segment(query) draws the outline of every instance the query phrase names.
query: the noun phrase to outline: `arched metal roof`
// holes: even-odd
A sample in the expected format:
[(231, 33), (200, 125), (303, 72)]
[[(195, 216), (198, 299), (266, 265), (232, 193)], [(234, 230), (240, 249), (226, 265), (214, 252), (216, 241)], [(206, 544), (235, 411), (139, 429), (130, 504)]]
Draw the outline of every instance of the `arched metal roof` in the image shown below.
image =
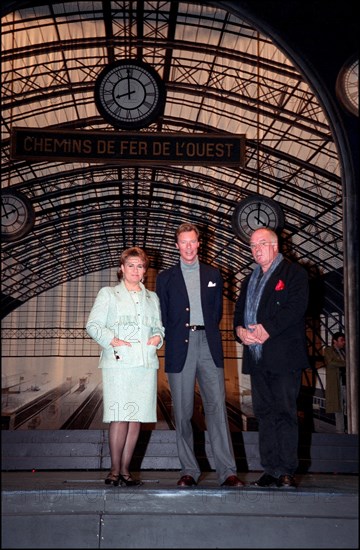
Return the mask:
[[(192, 220), (213, 236), (207, 260), (219, 264), (226, 278), (226, 294), (232, 299), (251, 264), (251, 259), (231, 230), (231, 217), (237, 202), (253, 193), (260, 193), (279, 201), (286, 216), (285, 241), (302, 258), (318, 267), (323, 275), (341, 271), (343, 263), (342, 187), (338, 153), (329, 122), (317, 97), (299, 71), (269, 38), (240, 17), (207, 2), (25, 2), (23, 7), (2, 17), (3, 152), (2, 187), (14, 187), (31, 198), (36, 214), (36, 224), (31, 234), (19, 242), (3, 246), (3, 293), (17, 304), (81, 274), (116, 265), (120, 249), (135, 243), (154, 253), (155, 268), (165, 268), (177, 258), (173, 243), (174, 228), (183, 220)], [(117, 167), (109, 163), (95, 164), (76, 162), (31, 162), (10, 159), (10, 131), (15, 127), (114, 131), (98, 113), (94, 101), (94, 81), (103, 67), (114, 60), (140, 57), (156, 68), (166, 84), (167, 100), (163, 117), (142, 132), (229, 133), (246, 135), (246, 162), (244, 168), (173, 166)]]

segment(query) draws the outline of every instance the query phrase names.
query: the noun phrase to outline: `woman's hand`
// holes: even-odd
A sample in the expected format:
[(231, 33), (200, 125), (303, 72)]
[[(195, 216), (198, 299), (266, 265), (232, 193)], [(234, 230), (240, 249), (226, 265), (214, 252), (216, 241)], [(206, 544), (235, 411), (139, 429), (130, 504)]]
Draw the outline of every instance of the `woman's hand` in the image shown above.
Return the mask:
[(161, 337), (159, 335), (155, 335), (151, 337), (150, 337), (147, 343), (147, 345), (152, 345), (156, 347), (160, 344), (161, 340)]
[(131, 347), (131, 343), (124, 340), (122, 340), (118, 338), (114, 337), (111, 341), (110, 344), (112, 347), (125, 346)]

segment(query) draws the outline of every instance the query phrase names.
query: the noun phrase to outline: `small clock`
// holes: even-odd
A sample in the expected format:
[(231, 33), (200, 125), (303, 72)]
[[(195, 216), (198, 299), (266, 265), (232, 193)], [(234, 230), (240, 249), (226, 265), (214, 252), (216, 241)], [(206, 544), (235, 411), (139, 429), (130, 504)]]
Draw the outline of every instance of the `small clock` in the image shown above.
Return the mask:
[(345, 108), (351, 113), (357, 117), (359, 114), (359, 59), (355, 55), (346, 62), (340, 71), (336, 83), (336, 92), (339, 99)]
[(166, 97), (166, 92), (164, 83), (153, 67), (139, 60), (121, 60), (106, 66), (97, 77), (94, 92), (97, 109), (106, 121), (121, 129), (132, 130), (142, 128), (157, 120), (164, 110)]
[(278, 233), (284, 226), (284, 214), (279, 204), (272, 199), (259, 195), (251, 195), (240, 202), (235, 209), (232, 216), (232, 227), (235, 233), (243, 242), (248, 243), (252, 232), (263, 227), (269, 228)]
[(31, 202), (27, 196), (17, 191), (3, 190), (1, 193), (1, 237), (4, 242), (12, 242), (24, 237), (32, 230), (35, 220), (35, 213)]

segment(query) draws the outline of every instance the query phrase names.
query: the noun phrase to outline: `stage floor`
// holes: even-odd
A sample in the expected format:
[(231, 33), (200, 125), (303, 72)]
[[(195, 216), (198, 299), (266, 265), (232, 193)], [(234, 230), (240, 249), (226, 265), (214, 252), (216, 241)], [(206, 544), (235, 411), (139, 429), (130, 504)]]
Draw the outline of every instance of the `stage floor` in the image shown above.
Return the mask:
[[(2, 472), (1, 476), (2, 482), (2, 491), (35, 491), (41, 488), (46, 490), (87, 489), (99, 490), (103, 489), (108, 491), (115, 490), (120, 491), (127, 488), (113, 488), (105, 485), (104, 480), (108, 471), (78, 470), (72, 471), (62, 470), (50, 471), (34, 470), (33, 472), (23, 471)], [(358, 494), (358, 475), (348, 474), (344, 475), (336, 474), (300, 474), (295, 476), (298, 484), (296, 492), (318, 491), (331, 494)], [(140, 472), (133, 472), (134, 477), (139, 478), (143, 481), (143, 485), (135, 488), (138, 492), (150, 489), (166, 490), (170, 489), (183, 490), (176, 485), (179, 475), (179, 471), (144, 470)], [(203, 473), (197, 486), (189, 489), (195, 490), (210, 489), (229, 490), (218, 485), (215, 471)], [(245, 484), (245, 489), (235, 489), (239, 491), (246, 489), (250, 491), (260, 491), (249, 484), (260, 476), (261, 472), (242, 473), (238, 471), (238, 476)], [(285, 490), (272, 487), (271, 491), (281, 492)], [(293, 492), (293, 488), (287, 491)]]

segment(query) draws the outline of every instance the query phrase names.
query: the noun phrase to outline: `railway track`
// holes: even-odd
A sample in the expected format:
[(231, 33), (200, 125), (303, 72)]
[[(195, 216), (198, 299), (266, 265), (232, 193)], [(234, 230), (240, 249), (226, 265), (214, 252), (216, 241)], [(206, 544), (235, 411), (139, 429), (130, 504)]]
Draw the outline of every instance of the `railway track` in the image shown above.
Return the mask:
[[(88, 429), (97, 429), (100, 417), (101, 419), (102, 395), (101, 383), (93, 387), (89, 386), (86, 391), (70, 389), (68, 383), (63, 383), (13, 412), (10, 425), (12, 429), (58, 429), (65, 430)], [(159, 385), (157, 399), (157, 413), (159, 426), (166, 429), (172, 430), (176, 429), (173, 411), (173, 407), (170, 390), (165, 384)], [(206, 419), (200, 393), (196, 388), (194, 396), (194, 412), (192, 422), (195, 431), (206, 431)], [(243, 431), (244, 413), (232, 403), (226, 402), (228, 418), (231, 431)]]

